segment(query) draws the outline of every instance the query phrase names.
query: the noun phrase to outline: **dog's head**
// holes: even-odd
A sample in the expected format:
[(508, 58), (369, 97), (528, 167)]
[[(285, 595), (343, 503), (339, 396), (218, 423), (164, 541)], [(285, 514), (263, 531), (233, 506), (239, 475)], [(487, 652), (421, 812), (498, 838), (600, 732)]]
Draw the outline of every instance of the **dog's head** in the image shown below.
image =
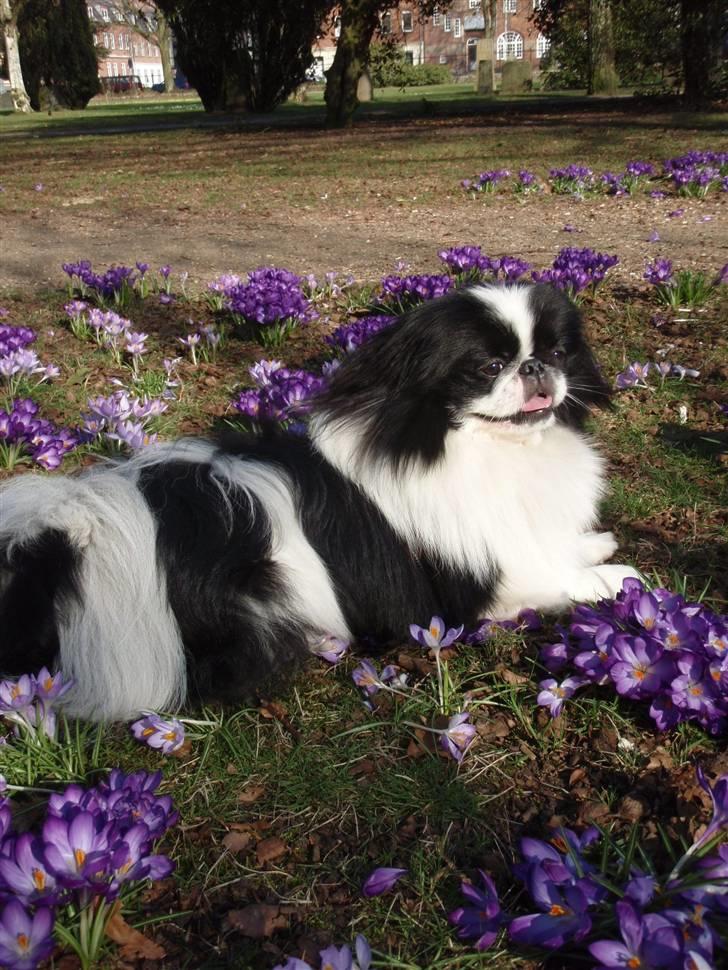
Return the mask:
[(461, 428), (526, 439), (558, 422), (580, 428), (590, 408), (608, 404), (609, 390), (583, 337), (579, 311), (563, 293), (547, 285), (474, 286), (423, 304), (377, 335), (346, 359), (315, 406), (314, 428), (343, 426), (361, 437), (358, 454), (369, 460), (386, 459), (398, 466), (418, 460), (429, 463), (443, 455), (447, 433)]

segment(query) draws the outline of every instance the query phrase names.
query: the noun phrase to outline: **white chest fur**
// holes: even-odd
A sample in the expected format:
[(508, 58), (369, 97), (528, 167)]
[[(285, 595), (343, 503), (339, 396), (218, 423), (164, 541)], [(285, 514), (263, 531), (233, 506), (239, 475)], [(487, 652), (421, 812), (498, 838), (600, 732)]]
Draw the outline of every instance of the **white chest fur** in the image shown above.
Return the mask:
[(415, 467), (396, 475), (388, 464), (359, 461), (358, 436), (351, 430), (326, 428), (316, 439), (319, 449), (374, 500), (393, 527), (417, 551), (424, 551), (455, 567), (486, 578), (496, 568), (500, 576), (495, 615), (511, 615), (523, 606), (548, 607), (566, 602), (574, 574), (582, 568), (580, 536), (595, 526), (597, 502), (603, 491), (603, 461), (585, 437), (559, 425), (518, 438), (491, 430), (474, 419), (447, 436), (445, 458), (429, 469)]

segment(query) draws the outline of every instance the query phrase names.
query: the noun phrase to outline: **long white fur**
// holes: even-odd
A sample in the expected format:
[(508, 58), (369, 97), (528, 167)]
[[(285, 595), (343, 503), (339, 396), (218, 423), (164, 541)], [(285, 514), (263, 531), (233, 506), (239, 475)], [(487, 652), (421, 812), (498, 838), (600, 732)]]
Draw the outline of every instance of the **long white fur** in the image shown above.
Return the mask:
[(108, 468), (76, 479), (23, 476), (9, 483), (0, 493), (1, 539), (12, 535), (12, 544), (26, 544), (48, 528), (63, 531), (81, 554), (82, 602), (71, 602), (64, 607), (63, 622), (58, 622), (61, 668), (77, 682), (65, 701), (71, 714), (97, 719), (125, 719), (151, 707), (173, 708), (183, 701), (186, 691), (186, 667), (180, 633), (168, 603), (163, 578), (156, 566), (156, 526), (134, 483)]

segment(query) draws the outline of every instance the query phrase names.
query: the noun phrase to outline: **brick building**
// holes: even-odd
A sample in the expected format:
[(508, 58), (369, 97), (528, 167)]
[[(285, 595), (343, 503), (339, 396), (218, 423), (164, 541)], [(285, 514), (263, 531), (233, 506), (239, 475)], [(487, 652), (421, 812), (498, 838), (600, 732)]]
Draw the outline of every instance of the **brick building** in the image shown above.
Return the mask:
[(126, 4), (116, 4), (110, 1), (87, 3), (88, 14), (94, 34), (98, 57), (100, 79), (107, 79), (136, 77), (147, 89), (164, 81), (161, 55), (156, 36), (148, 27), (148, 22), (144, 21)]
[[(415, 3), (403, 0), (399, 5), (392, 8), (381, 17), (381, 34), (395, 39), (412, 64), (439, 64), (447, 66), (456, 78), (466, 78), (475, 73), (477, 66), (477, 44), (488, 37), (487, 19), (494, 14), (492, 55), (497, 79), (505, 60), (528, 60), (536, 73), (548, 48), (548, 39), (541, 34), (530, 19), (541, 0), (497, 0), (494, 5), (485, 0), (455, 0), (446, 10), (438, 11), (428, 18), (420, 18)], [(318, 71), (328, 71), (334, 57), (338, 27), (335, 21), (333, 28), (321, 37), (313, 51)]]

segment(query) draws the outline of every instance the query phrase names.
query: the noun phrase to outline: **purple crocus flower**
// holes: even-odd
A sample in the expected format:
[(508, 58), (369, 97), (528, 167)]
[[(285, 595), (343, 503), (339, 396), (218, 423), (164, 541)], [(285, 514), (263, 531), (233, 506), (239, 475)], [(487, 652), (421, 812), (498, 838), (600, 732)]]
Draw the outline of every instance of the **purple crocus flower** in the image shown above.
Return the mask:
[(111, 848), (109, 841), (111, 826), (103, 813), (89, 812), (81, 810), (69, 821), (50, 816), (44, 822), (42, 834), (44, 843), (43, 856), (47, 868), (53, 874), (60, 885), (80, 892), (83, 897), (89, 894), (106, 894), (109, 889), (111, 876)]
[(332, 664), (338, 663), (346, 654), (349, 650), (351, 645), (350, 642), (334, 636), (326, 636), (321, 638), (317, 644), (312, 647), (312, 653), (319, 658), (324, 660)]
[(514, 942), (554, 949), (562, 946), (568, 941), (581, 939), (589, 933), (592, 924), (587, 912), (589, 901), (583, 890), (575, 885), (560, 886), (554, 883), (544, 868), (537, 866), (531, 870), (528, 882), (529, 893), (542, 912), (517, 917), (509, 924), (509, 935)]
[(43, 855), (44, 846), (41, 840), (29, 833), (24, 833), (12, 839), (5, 841), (0, 859), (0, 884), (27, 903), (38, 904), (55, 902), (57, 895), (57, 885), (55, 877), (46, 864)]
[(482, 870), (478, 870), (484, 887), (483, 889), (468, 881), (461, 882), (461, 892), (472, 905), (458, 908), (449, 914), (449, 921), (458, 928), (457, 936), (461, 939), (476, 939), (475, 946), (476, 950), (483, 951), (491, 946), (507, 919), (500, 906), (495, 885), (489, 875)]
[(644, 278), (648, 282), (654, 285), (663, 285), (668, 284), (672, 281), (673, 275), (673, 271), (672, 262), (668, 259), (658, 258), (646, 266)]
[(625, 696), (635, 698), (654, 696), (667, 681), (674, 668), (672, 661), (664, 655), (664, 648), (657, 642), (641, 638), (618, 635), (615, 639), (612, 650), (615, 661), (610, 667), (609, 674), (614, 683), (618, 693)]
[(54, 915), (50, 908), (40, 907), (31, 914), (18, 899), (10, 899), (0, 912), (0, 963), (9, 970), (33, 970), (53, 952), (55, 944), (53, 937)]
[(397, 882), (408, 870), (405, 868), (397, 868), (381, 867), (372, 871), (363, 883), (362, 890), (363, 895), (367, 897), (373, 897), (378, 896), (392, 889)]
[(321, 965), (326, 970), (351, 970), (352, 966), (352, 955), (350, 947), (346, 945), (340, 948), (332, 945), (320, 951)]
[(185, 740), (185, 733), (183, 725), (176, 719), (165, 719), (152, 712), (147, 712), (145, 716), (130, 726), (132, 733), (136, 739), (155, 749), (161, 750), (163, 754), (170, 754), (181, 748)]
[(565, 701), (573, 696), (575, 692), (587, 682), (586, 677), (572, 676), (564, 679), (560, 685), (553, 677), (539, 683), (540, 691), (537, 697), (537, 705), (549, 707), (552, 718), (558, 717), (561, 713)]
[(440, 732), (440, 743), (446, 752), (457, 762), (461, 762), (465, 753), (472, 742), (477, 730), (474, 725), (468, 723), (470, 714), (466, 712), (461, 712), (450, 717), (447, 728)]
[(628, 967), (668, 968), (681, 966), (682, 942), (681, 934), (667, 919), (656, 914), (641, 915), (633, 903), (626, 899), (616, 903), (616, 909), (622, 941), (600, 940), (589, 945), (589, 951), (600, 963), (599, 970), (623, 970)]
[(631, 387), (648, 387), (646, 378), (653, 365), (649, 363), (632, 362), (624, 371), (617, 375), (616, 380), (616, 386), (620, 389), (625, 389)]
[(446, 629), (445, 621), (440, 616), (432, 616), (428, 628), (422, 628), (415, 624), (410, 624), (410, 634), (421, 646), (438, 651), (451, 645), (459, 639), (463, 632), (463, 625), (456, 628)]
[(707, 828), (698, 841), (699, 845), (704, 845), (713, 838), (716, 833), (728, 826), (728, 774), (720, 776), (712, 787), (706, 777), (702, 766), (698, 764), (696, 768), (697, 779), (702, 788), (709, 794), (712, 804), (712, 818)]

